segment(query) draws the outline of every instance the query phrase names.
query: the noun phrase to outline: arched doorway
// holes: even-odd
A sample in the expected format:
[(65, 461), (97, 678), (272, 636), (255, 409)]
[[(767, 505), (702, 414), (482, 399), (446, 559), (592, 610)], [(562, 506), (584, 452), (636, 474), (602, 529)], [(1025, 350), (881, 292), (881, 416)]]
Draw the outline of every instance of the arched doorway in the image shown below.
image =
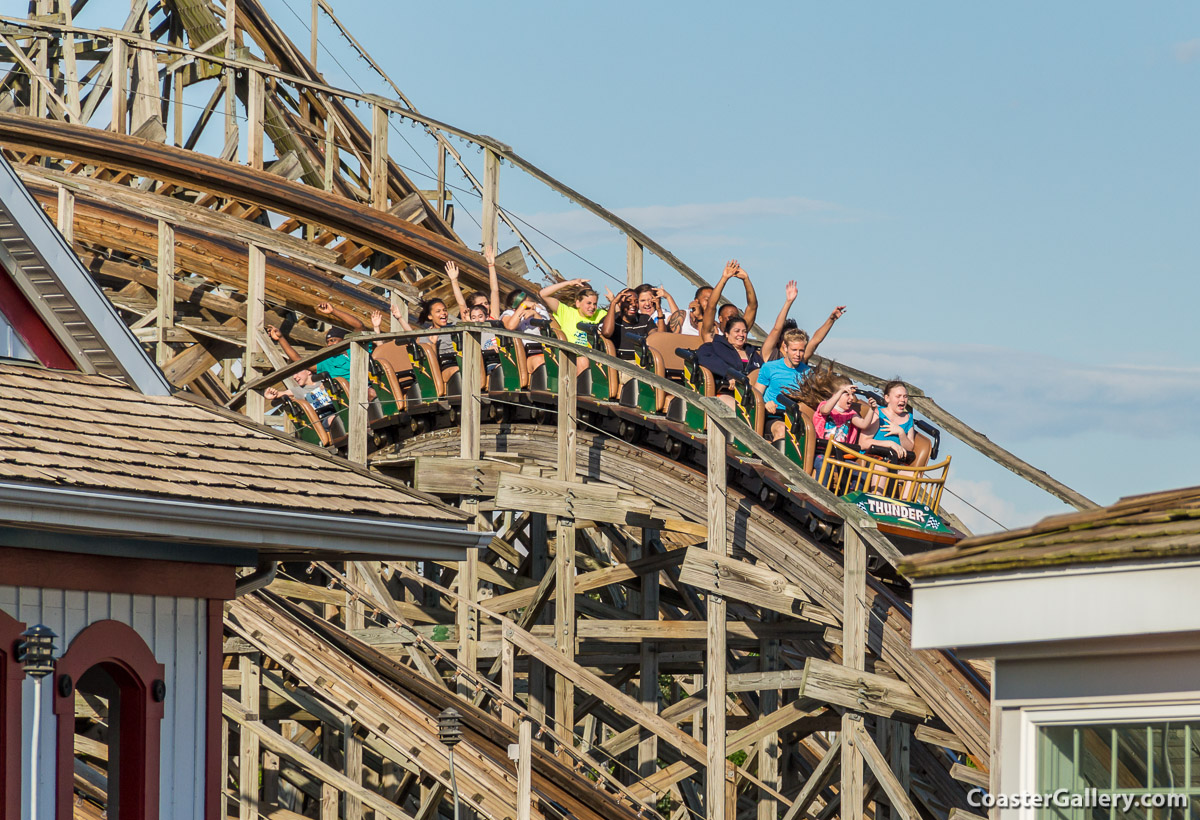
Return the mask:
[(56, 666), (54, 708), (57, 721), (57, 754), (56, 815), (59, 820), (72, 820), (78, 796), (80, 808), (91, 807), (104, 812), (109, 820), (156, 820), (159, 812), (159, 774), (160, 724), (164, 713), (165, 687), (162, 667), (139, 634), (124, 623), (108, 620), (93, 623), (78, 634)]

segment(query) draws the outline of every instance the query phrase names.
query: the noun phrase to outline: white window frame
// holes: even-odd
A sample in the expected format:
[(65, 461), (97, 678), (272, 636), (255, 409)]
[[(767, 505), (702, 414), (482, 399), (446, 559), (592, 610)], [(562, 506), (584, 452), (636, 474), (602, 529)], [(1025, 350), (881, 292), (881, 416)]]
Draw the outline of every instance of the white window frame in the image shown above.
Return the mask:
[[(1106, 703), (1069, 705), (1065, 704), (1027, 705), (1020, 708), (1020, 776), (1019, 789), (1022, 793), (1031, 794), (1037, 791), (1037, 735), (1040, 728), (1057, 725), (1079, 725), (1101, 723), (1132, 723), (1166, 721), (1200, 721), (1200, 701), (1194, 699), (1180, 700), (1157, 700), (1115, 701)], [(1023, 806), (1015, 816), (1023, 820), (1035, 820), (1037, 809)]]

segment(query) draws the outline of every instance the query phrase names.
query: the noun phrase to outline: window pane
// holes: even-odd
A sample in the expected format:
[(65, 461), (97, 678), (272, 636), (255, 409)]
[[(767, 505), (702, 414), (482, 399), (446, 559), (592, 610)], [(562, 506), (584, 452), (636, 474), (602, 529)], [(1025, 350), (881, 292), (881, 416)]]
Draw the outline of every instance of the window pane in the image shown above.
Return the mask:
[[(1116, 808), (1096, 805), (1063, 808), (1048, 807), (1035, 812), (1038, 818), (1048, 820), (1192, 820), (1200, 820), (1200, 721), (1158, 721), (1154, 722), (1065, 725), (1046, 726), (1039, 729), (1037, 747), (1037, 792), (1047, 795), (1064, 788), (1069, 795), (1121, 799)], [(1187, 805), (1166, 805), (1166, 795), (1175, 795)], [(1145, 800), (1163, 803), (1159, 808), (1148, 808)]]

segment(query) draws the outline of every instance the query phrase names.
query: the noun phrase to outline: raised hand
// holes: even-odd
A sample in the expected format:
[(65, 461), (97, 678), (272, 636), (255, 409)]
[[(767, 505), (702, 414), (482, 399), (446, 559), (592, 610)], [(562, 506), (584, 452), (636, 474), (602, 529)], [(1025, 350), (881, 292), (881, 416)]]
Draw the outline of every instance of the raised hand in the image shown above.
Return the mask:
[(370, 316), (370, 321), (375, 332), (380, 332), (383, 318), (383, 313), (379, 310), (373, 310)]
[(280, 340), (282, 334), (278, 328), (273, 325), (267, 325), (266, 330), (269, 338), (276, 342)]
[(455, 262), (451, 261), (447, 261), (445, 268), (447, 274), (451, 281), (457, 281), (459, 274), (459, 269)]
[(390, 309), (390, 314), (398, 320), (402, 320), (406, 318), (405, 314), (401, 312), (401, 308), (398, 304), (393, 304)]
[(837, 306), (831, 313), (829, 318), (834, 321), (840, 319), (844, 314), (846, 310), (846, 306)]
[(798, 289), (796, 281), (792, 280), (787, 283), (785, 290), (786, 299), (790, 302), (795, 300), (798, 294)]
[(275, 401), (281, 394), (279, 390), (273, 387), (269, 387), (264, 390), (264, 398), (269, 401)]
[(722, 278), (731, 278), (736, 276), (737, 272), (740, 268), (739, 264), (736, 259), (727, 262), (722, 272)]
[(333, 311), (333, 308), (331, 304), (327, 302), (320, 302), (315, 307), (316, 312), (323, 315), (332, 315)]
[(494, 247), (488, 246), (483, 249), (483, 256), (488, 267), (494, 267), (496, 260), (496, 253)]

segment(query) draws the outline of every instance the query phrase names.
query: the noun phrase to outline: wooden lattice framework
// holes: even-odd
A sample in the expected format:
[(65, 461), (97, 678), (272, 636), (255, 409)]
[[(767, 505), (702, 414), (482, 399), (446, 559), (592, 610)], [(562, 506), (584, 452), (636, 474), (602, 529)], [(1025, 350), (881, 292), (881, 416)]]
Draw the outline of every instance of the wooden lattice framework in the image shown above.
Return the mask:
[[(498, 532), (490, 551), (459, 566), (370, 564), (287, 566), (266, 591), (241, 598), (227, 612), (225, 788), (239, 815), (428, 818), (450, 813), (447, 757), (436, 741), (436, 713), (452, 703), (466, 716), (468, 740), (458, 754), (460, 798), (482, 817), (629, 817), (659, 808), (670, 817), (965, 817), (965, 789), (988, 781), (988, 669), (909, 649), (906, 589), (892, 574), (867, 572), (868, 553), (894, 564), (896, 554), (865, 518), (844, 508), (768, 447), (752, 455), (845, 515), (832, 543), (728, 486), (725, 443), (748, 432), (711, 404), (703, 470), (598, 433), (582, 422), (572, 379), (561, 380), (553, 424), (487, 425), (485, 401), (458, 401), (447, 425), (373, 454), (370, 463), (474, 512), (479, 527)], [(317, 73), (315, 36), (309, 57), (283, 34), (257, 0), (135, 0), (120, 29), (76, 26), (88, 0), (31, 0), (29, 18), (0, 17), (0, 145), (174, 384), (222, 403), (244, 394), (246, 413), (263, 417), (262, 387), (290, 371), (261, 331), (265, 322), (284, 326), (302, 352), (317, 350), (325, 339), (314, 306), (325, 300), (358, 316), (449, 291), (440, 268), (454, 259), (469, 286), (486, 286), (483, 261), (455, 232), (447, 169), (457, 165), (482, 197), (482, 244), (494, 247), (502, 220), (519, 240), (500, 260), (506, 287), (523, 286), (527, 257), (548, 276), (557, 275), (500, 205), (499, 170), (505, 160), (629, 235), (628, 281), (639, 282), (646, 249), (695, 283), (702, 279), (648, 236), (529, 163), (503, 143), (423, 117), (394, 85), (395, 99), (332, 88)], [(993, 444), (914, 389), (914, 404), (944, 429), (1030, 481), (1081, 508), (1092, 502)], [(388, 141), (398, 122), (417, 125), (435, 146), (437, 185), (422, 191), (389, 156)], [(366, 407), (366, 349), (352, 340), (351, 407)], [(366, 410), (351, 412), (347, 457), (368, 463)], [(451, 142), (460, 139), (484, 150), (484, 173), (472, 174)], [(315, 0), (312, 21), (334, 20), (328, 4)], [(464, 356), (478, 356), (479, 334), (470, 332)], [(506, 759), (509, 742), (533, 771)], [(480, 392), (466, 368), (462, 396)]]

